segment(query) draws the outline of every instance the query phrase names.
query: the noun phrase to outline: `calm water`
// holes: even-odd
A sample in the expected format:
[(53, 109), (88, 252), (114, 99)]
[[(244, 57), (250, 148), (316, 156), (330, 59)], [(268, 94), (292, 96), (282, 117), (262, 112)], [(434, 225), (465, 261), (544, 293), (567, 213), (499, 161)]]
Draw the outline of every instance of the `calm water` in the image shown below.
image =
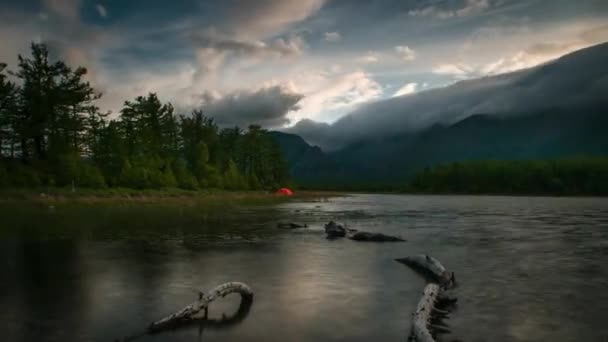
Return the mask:
[[(226, 281), (242, 281), (252, 286), (256, 297), (247, 315), (224, 324), (190, 326), (172, 332), (140, 337), (137, 341), (404, 341), (409, 331), (409, 319), (425, 281), (393, 258), (420, 253), (430, 253), (456, 274), (460, 286), (454, 291), (461, 303), (448, 322), (454, 332), (442, 340), (487, 341), (608, 341), (608, 199), (435, 196), (358, 195), (321, 202), (291, 203), (270, 207), (232, 208), (160, 207), (156, 205), (117, 207), (13, 207), (2, 205), (1, 212), (0, 257), (0, 332), (2, 341), (108, 341), (139, 333), (150, 322), (172, 312), (195, 300), (197, 288), (206, 289)], [(408, 239), (406, 243), (380, 244), (324, 239), (321, 226), (332, 218), (359, 229), (400, 235)], [(211, 308), (211, 316), (231, 315), (237, 310), (239, 299), (229, 297)], [(307, 223), (312, 228), (293, 231), (276, 230), (276, 222), (285, 220)]]

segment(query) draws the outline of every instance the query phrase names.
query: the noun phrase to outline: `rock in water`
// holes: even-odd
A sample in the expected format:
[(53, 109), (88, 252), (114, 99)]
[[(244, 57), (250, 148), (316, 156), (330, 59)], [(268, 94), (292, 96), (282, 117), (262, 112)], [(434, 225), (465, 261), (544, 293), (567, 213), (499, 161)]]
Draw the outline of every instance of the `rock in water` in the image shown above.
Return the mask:
[(277, 226), (278, 228), (285, 229), (308, 228), (307, 224), (299, 224), (291, 222), (287, 222), (289, 223), (278, 223)]
[(400, 242), (405, 241), (403, 238), (395, 236), (386, 235), (381, 233), (360, 232), (356, 232), (348, 237), (351, 239), (357, 241), (383, 242)]
[(345, 237), (346, 235), (347, 230), (344, 225), (337, 223), (333, 221), (329, 221), (325, 226), (325, 231), (327, 235), (327, 238), (330, 238)]

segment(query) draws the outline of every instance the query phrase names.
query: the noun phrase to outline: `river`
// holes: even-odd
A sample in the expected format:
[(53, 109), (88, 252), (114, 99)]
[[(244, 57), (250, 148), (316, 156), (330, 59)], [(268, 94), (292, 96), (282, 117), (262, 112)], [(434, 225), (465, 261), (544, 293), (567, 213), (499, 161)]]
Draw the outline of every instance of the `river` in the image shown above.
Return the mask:
[[(207, 289), (226, 281), (245, 281), (256, 293), (251, 307), (240, 318), (220, 324), (196, 324), (165, 333), (139, 337), (134, 341), (406, 341), (410, 326), (409, 320), (425, 282), (420, 276), (392, 259), (422, 253), (430, 253), (456, 274), (458, 305), (447, 322), (453, 332), (440, 338), (444, 341), (608, 341), (608, 278), (608, 199), (592, 198), (373, 195), (363, 194), (318, 201), (284, 203), (279, 205), (202, 209), (194, 207), (128, 206), (61, 206), (29, 205), (1, 207), (0, 264), (3, 268), (0, 283), (0, 322), (3, 341), (112, 341), (140, 333), (150, 322), (195, 301), (198, 289)], [(324, 239), (323, 224), (332, 219), (347, 223), (351, 228), (400, 235), (409, 241), (400, 243), (376, 243)], [(210, 317), (231, 316), (237, 310), (239, 299), (228, 297), (211, 306)], [(284, 230), (275, 228), (279, 220), (309, 224), (308, 229)]]

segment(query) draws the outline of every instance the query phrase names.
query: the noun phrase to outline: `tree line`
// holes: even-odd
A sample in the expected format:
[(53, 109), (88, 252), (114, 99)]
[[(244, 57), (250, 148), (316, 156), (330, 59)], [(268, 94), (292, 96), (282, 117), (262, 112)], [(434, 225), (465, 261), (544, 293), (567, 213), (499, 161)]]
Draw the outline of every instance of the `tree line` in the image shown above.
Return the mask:
[(153, 93), (127, 101), (116, 117), (102, 111), (94, 104), (102, 96), (84, 79), (88, 71), (83, 67), (71, 68), (64, 62), (52, 59), (45, 44), (31, 43), (31, 56), (18, 55), (17, 71), (8, 71), (6, 64), (0, 64), (0, 187), (75, 186), (98, 188), (106, 187), (153, 188), (176, 187), (187, 189), (218, 188), (234, 190), (243, 189), (272, 189), (288, 182), (287, 166), (276, 143), (261, 126), (251, 125), (246, 132), (237, 127), (221, 128), (200, 110), (195, 110), (188, 115), (178, 114), (170, 103), (164, 103)]
[(440, 193), (501, 194), (540, 194), (563, 195), (608, 195), (608, 158), (602, 157), (574, 157), (554, 160), (539, 160), (501, 161), (495, 160), (456, 162), (427, 168), (415, 175), (409, 184), (407, 191), (417, 192)]

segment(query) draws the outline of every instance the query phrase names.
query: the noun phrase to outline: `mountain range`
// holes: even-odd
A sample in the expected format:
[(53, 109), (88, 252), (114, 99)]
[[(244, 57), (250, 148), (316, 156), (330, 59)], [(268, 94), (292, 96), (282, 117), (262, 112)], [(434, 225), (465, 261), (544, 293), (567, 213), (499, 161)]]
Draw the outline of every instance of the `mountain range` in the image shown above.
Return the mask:
[(270, 132), (279, 144), (289, 164), (292, 177), (300, 184), (314, 186), (326, 186), (391, 185), (405, 181), (416, 172), (428, 166), (455, 161), (490, 159), (510, 160), (558, 158), (579, 155), (608, 156), (608, 48), (608, 42), (571, 53), (551, 62), (535, 67), (511, 73), (458, 82), (450, 86), (375, 102), (360, 108), (331, 125), (309, 121), (301, 122), (282, 132)]

